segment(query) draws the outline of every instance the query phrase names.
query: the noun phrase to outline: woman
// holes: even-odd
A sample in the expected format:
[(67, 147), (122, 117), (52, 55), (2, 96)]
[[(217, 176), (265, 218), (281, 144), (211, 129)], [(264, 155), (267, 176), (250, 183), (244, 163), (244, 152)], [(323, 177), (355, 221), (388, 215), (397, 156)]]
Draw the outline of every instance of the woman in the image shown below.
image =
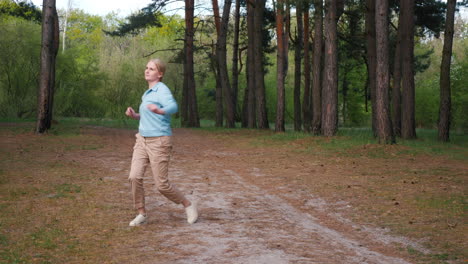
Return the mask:
[(139, 121), (139, 133), (136, 134), (136, 142), (134, 148), (129, 179), (131, 185), (135, 209), (138, 211), (138, 215), (130, 222), (129, 226), (139, 226), (147, 221), (143, 183), (143, 176), (147, 165), (150, 164), (156, 185), (159, 192), (172, 201), (177, 204), (182, 204), (185, 208), (188, 223), (192, 224), (198, 219), (198, 213), (195, 204), (190, 202), (182, 193), (169, 182), (168, 177), (168, 166), (172, 149), (170, 119), (170, 115), (176, 113), (178, 108), (176, 102), (167, 86), (161, 82), (166, 68), (163, 62), (158, 59), (152, 59), (147, 63), (145, 71), (145, 78), (148, 84), (149, 89), (143, 94), (139, 110), (137, 114), (132, 107), (128, 107), (125, 114), (130, 117)]

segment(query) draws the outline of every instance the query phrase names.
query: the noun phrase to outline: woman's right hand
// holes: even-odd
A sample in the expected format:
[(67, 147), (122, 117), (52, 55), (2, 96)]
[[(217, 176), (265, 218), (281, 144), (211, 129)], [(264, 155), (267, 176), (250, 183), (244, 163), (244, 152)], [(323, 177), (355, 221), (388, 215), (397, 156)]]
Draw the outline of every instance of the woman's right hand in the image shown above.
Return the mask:
[(132, 107), (128, 107), (125, 113), (126, 115), (132, 118), (136, 119), (136, 113)]

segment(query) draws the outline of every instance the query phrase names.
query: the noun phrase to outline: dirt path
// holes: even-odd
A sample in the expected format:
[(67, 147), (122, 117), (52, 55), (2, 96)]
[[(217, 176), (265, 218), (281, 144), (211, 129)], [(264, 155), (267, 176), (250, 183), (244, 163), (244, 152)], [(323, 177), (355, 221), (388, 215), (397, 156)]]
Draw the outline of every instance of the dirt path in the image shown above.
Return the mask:
[[(221, 140), (206, 137), (199, 131), (176, 129), (174, 139), (174, 151), (170, 171), (171, 180), (192, 199), (197, 201), (200, 213), (199, 221), (193, 225), (186, 224), (183, 210), (170, 202), (152, 188), (152, 179), (147, 174), (147, 201), (150, 219), (148, 224), (139, 228), (138, 232), (143, 233), (138, 242), (129, 245), (135, 255), (153, 256), (154, 258), (139, 259), (140, 263), (161, 263), (155, 259), (164, 260), (162, 263), (348, 263), (410, 263), (407, 257), (402, 254), (398, 247), (404, 248), (409, 245), (424, 252), (425, 250), (417, 244), (404, 238), (390, 236), (381, 230), (358, 225), (343, 217), (340, 212), (349, 210), (350, 206), (345, 201), (335, 204), (328, 204), (322, 199), (302, 189), (300, 184), (289, 180), (278, 170), (278, 175), (271, 175), (258, 166), (259, 159), (275, 163), (275, 155), (268, 156), (260, 150), (247, 150), (228, 146)], [(99, 152), (100, 157), (90, 157), (90, 161), (99, 162), (116, 173), (107, 177), (108, 180), (118, 181), (125, 185), (120, 192), (128, 190), (127, 177), (133, 139), (128, 131), (109, 130), (100, 132), (96, 130), (91, 133), (107, 133), (109, 142), (117, 142), (128, 151), (109, 153)], [(133, 215), (128, 215), (128, 219), (122, 219), (120, 225), (126, 225)]]

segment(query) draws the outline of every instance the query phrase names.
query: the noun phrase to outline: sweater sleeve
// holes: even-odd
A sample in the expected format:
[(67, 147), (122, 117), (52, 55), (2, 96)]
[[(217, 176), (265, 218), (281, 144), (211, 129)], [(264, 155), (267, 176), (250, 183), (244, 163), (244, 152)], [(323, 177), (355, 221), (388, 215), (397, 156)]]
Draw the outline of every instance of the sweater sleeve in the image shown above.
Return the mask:
[(171, 115), (177, 112), (178, 111), (178, 107), (177, 103), (168, 87), (167, 86), (163, 86), (161, 90), (160, 88), (161, 94), (161, 100), (162, 108), (165, 112), (165, 115)]

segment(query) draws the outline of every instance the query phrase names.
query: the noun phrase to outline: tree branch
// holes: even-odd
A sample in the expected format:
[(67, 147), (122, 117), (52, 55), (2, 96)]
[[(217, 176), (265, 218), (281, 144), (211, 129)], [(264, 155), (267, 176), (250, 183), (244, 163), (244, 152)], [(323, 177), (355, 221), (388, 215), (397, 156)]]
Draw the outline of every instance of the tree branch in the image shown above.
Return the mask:
[(143, 56), (143, 58), (149, 57), (150, 56), (158, 52), (165, 51), (177, 51), (181, 49), (177, 49), (173, 48), (174, 49), (168, 49), (156, 50), (148, 54)]

